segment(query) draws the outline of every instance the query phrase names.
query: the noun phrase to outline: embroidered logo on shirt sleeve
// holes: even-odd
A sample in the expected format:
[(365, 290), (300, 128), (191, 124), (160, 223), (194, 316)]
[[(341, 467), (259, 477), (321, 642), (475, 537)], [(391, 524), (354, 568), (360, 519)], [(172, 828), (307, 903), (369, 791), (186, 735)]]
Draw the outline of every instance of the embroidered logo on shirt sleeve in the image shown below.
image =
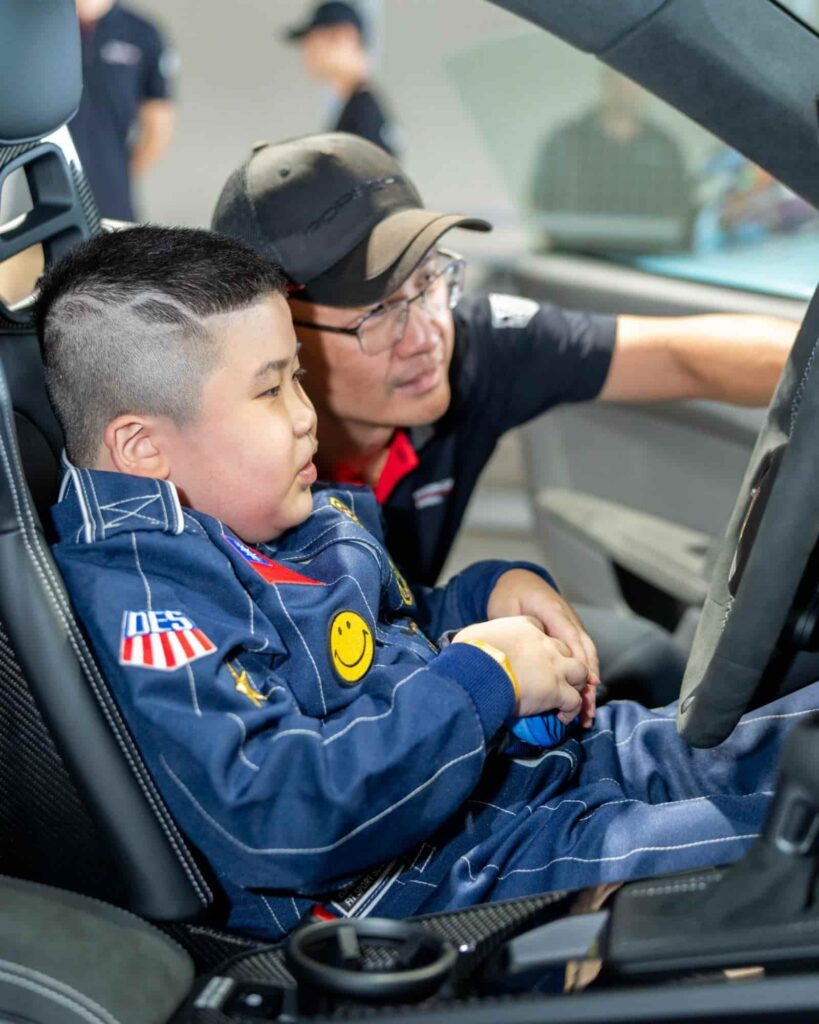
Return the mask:
[(527, 326), (540, 307), (538, 302), (524, 297), (493, 293), (489, 297), (492, 325), (495, 329), (512, 328), (522, 328)]
[(125, 611), (123, 618), (119, 660), (120, 664), (164, 671), (173, 671), (187, 664), (216, 651), (216, 646), (190, 619), (178, 610)]

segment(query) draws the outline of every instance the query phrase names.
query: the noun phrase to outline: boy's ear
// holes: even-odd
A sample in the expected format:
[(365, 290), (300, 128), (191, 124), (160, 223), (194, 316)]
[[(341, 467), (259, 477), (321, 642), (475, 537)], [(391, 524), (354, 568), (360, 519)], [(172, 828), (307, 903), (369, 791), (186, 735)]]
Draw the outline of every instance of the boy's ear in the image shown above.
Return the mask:
[(152, 417), (135, 414), (123, 414), (110, 421), (104, 431), (103, 442), (109, 457), (116, 471), (132, 475), (162, 479), (167, 479), (171, 470), (168, 459), (159, 440), (157, 426)]

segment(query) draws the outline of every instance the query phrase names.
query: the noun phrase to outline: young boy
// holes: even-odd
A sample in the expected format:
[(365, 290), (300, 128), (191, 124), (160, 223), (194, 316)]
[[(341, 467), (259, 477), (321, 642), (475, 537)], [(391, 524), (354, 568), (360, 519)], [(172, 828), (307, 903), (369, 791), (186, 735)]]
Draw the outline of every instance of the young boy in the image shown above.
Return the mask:
[[(277, 270), (243, 244), (196, 230), (140, 227), (93, 239), (74, 250), (45, 276), (36, 313), (50, 392), (64, 429), (70, 461), (54, 516), (60, 539), (54, 551), (73, 601), (146, 762), (176, 820), (209, 861), (230, 902), (229, 925), (275, 939), (289, 932), (315, 900), (327, 901), (339, 914), (403, 916), (536, 892), (700, 866), (738, 858), (759, 829), (773, 783), (778, 749), (787, 725), (819, 703), (815, 687), (789, 697), (787, 712), (770, 708), (747, 718), (719, 751), (689, 751), (677, 736), (672, 709), (655, 713), (625, 701), (601, 709), (594, 730), (575, 729), (561, 746), (519, 761), (503, 754), (503, 726), (515, 717), (557, 710), (564, 721), (592, 719), (595, 677), (520, 609), (534, 606), (549, 577), (533, 567), (484, 561), (439, 589), (410, 591), (383, 548), (375, 502), (367, 489), (311, 493), (316, 417), (301, 382), (296, 341)], [(442, 650), (431, 641), (449, 629), (458, 632)]]

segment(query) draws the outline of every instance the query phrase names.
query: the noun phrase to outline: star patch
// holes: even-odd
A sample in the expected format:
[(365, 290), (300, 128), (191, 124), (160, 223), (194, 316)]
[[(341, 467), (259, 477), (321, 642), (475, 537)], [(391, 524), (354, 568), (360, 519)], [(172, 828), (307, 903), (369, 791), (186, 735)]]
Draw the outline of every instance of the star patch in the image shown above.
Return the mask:
[(246, 670), (240, 666), (241, 671), (238, 671), (229, 661), (225, 663), (228, 670), (235, 683), (235, 690), (245, 696), (253, 703), (256, 708), (260, 707), (263, 701), (267, 701), (267, 697), (255, 689)]
[(186, 616), (181, 611), (171, 610), (125, 611), (123, 618), (119, 662), (124, 665), (147, 668), (170, 672), (214, 652), (217, 646)]

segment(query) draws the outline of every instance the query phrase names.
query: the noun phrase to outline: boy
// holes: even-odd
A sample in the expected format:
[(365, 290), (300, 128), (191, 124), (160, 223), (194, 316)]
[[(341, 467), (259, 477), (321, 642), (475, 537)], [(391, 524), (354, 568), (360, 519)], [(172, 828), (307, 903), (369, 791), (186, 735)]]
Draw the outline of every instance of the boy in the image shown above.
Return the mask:
[[(210, 863), (230, 902), (229, 925), (273, 939), (288, 933), (317, 898), (342, 914), (403, 916), (541, 891), (712, 864), (739, 857), (762, 823), (785, 723), (816, 706), (814, 687), (789, 698), (787, 715), (769, 710), (748, 718), (719, 752), (689, 751), (676, 735), (673, 714), (619, 701), (601, 711), (596, 729), (521, 761), (502, 754), (503, 725), (515, 717), (556, 710), (563, 721), (592, 722), (596, 678), (561, 642), (546, 635), (537, 624), (538, 595), (549, 588), (548, 575), (530, 566), (480, 562), (440, 589), (410, 591), (383, 549), (374, 498), (366, 489), (313, 494), (316, 415), (301, 385), (296, 341), (277, 269), (241, 243), (200, 231), (142, 227), (92, 239), (65, 257), (43, 280), (36, 314), (50, 392), (64, 429), (70, 459), (54, 516), (60, 539), (54, 551), (74, 603), (148, 765), (177, 821)], [(430, 641), (446, 630), (458, 631), (443, 651)]]

